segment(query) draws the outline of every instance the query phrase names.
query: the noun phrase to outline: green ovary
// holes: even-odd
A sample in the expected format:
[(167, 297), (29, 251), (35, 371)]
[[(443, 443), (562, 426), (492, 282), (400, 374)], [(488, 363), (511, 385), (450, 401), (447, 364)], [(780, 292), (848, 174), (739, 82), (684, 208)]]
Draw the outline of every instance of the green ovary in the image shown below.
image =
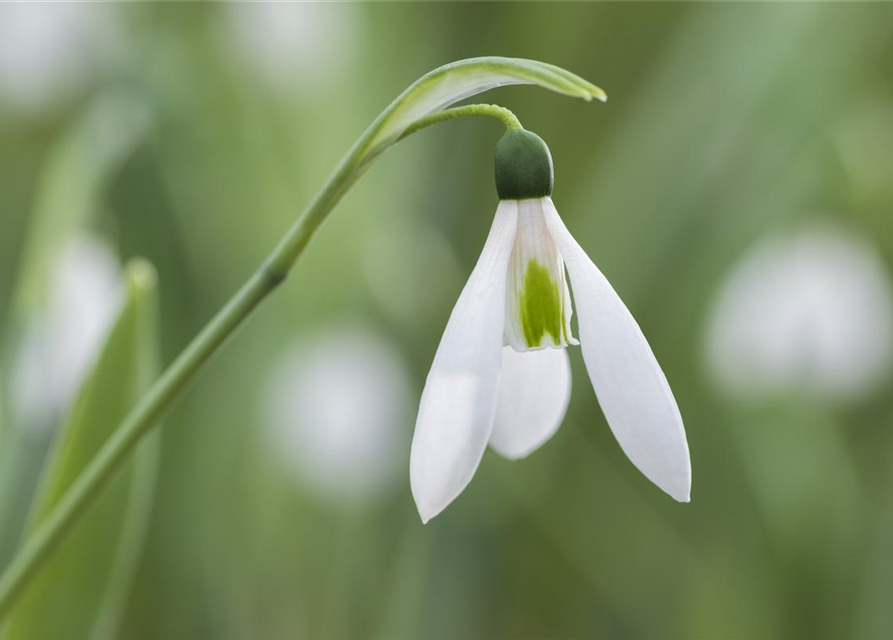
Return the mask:
[(524, 336), (529, 347), (540, 346), (544, 336), (548, 333), (556, 345), (561, 344), (563, 317), (561, 290), (558, 283), (552, 278), (549, 270), (534, 260), (530, 260), (524, 277), (523, 288), (519, 296), (519, 313)]

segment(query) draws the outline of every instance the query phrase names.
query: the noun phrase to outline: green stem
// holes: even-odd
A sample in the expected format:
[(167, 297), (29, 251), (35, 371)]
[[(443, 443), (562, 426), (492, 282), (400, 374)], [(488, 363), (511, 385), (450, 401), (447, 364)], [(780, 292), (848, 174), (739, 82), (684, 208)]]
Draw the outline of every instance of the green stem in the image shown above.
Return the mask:
[[(368, 152), (369, 142), (377, 132), (381, 116), (354, 145), (278, 245), (255, 273), (166, 370), (108, 440), (26, 542), (0, 577), (0, 621), (4, 618), (36, 572), (44, 565), (66, 533), (96, 498), (130, 456), (141, 439), (154, 428), (203, 367), (222, 347), (258, 306), (285, 278), (323, 220), (374, 159)], [(446, 110), (417, 121), (400, 138), (437, 123), (468, 116), (496, 116), (509, 127), (521, 127), (509, 110), (490, 105), (471, 105)]]

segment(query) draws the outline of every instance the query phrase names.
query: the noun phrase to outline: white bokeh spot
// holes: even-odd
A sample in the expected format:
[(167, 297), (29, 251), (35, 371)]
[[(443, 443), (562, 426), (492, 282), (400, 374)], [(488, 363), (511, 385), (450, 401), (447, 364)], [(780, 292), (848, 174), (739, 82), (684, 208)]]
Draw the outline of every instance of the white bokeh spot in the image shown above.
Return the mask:
[(108, 8), (81, 3), (0, 2), (0, 102), (28, 112), (41, 111), (66, 98), (86, 85), (98, 70), (121, 56), (121, 42), (116, 33), (112, 12)]
[(298, 88), (324, 89), (333, 82), (337, 82), (348, 71), (351, 60), (355, 59), (359, 30), (356, 23), (358, 13), (330, 3), (301, 2), (297, 3), (243, 2), (225, 4), (227, 49), (234, 52), (239, 62), (273, 89), (286, 91)]
[(889, 373), (893, 362), (893, 288), (881, 257), (867, 238), (831, 225), (813, 225), (792, 234), (774, 234), (755, 245), (733, 269), (722, 286), (709, 319), (707, 335), (708, 365), (719, 383), (733, 395), (750, 398), (805, 392), (842, 400), (853, 400), (877, 387)]
[(12, 375), (12, 406), (16, 422), (28, 428), (47, 428), (67, 409), (79, 387), (82, 378), (97, 356), (109, 328), (122, 302), (123, 286), (118, 258), (107, 244), (87, 234), (76, 237), (66, 245), (53, 269), (47, 305), (40, 316), (31, 320), (20, 343)]
[(380, 335), (365, 329), (343, 328), (305, 339), (286, 349), (268, 376), (264, 406), (270, 455), (304, 488), (319, 499), (347, 502), (383, 494), (406, 469), (405, 453), (412, 421), (411, 408), (412, 392), (406, 367), (398, 352)]

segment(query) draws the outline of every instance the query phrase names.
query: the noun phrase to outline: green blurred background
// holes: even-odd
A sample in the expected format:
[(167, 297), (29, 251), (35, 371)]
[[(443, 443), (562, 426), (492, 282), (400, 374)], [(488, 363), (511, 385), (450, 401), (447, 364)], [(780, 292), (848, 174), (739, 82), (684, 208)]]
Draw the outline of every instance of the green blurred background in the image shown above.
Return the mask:
[[(893, 246), (893, 5), (528, 3), (0, 5), (0, 318), (3, 424), (0, 430), (0, 565), (10, 557), (62, 405), (33, 428), (16, 419), (18, 364), (29, 327), (49, 311), (59, 247), (87, 233), (123, 261), (143, 255), (159, 269), (161, 362), (168, 363), (251, 273), (364, 128), (390, 100), (424, 72), (452, 60), (486, 54), (534, 58), (568, 68), (607, 90), (607, 104), (589, 104), (530, 87), (499, 88), (477, 100), (505, 105), (552, 146), (556, 173), (555, 202), (572, 232), (604, 271), (642, 326), (673, 388), (686, 424), (693, 465), (692, 502), (678, 505), (652, 485), (624, 458), (601, 414), (577, 350), (571, 354), (575, 387), (567, 419), (556, 436), (527, 460), (509, 463), (489, 451), (465, 494), (426, 527), (419, 522), (408, 486), (408, 456), (416, 403), (447, 317), (482, 246), (496, 206), (491, 157), (501, 131), (495, 121), (459, 121), (423, 132), (386, 154), (337, 207), (286, 283), (217, 359), (164, 423), (152, 516), (116, 637), (149, 638), (893, 638), (893, 392), (884, 357), (859, 388), (840, 397), (814, 380), (824, 333), (806, 321), (792, 334), (805, 336), (790, 358), (811, 364), (745, 398), (709, 364), (711, 312), (735, 265), (766, 237), (831, 224), (869, 248), (879, 320), (867, 331), (852, 320), (870, 312), (823, 295), (813, 312), (884, 355)], [(81, 340), (63, 307), (60, 339)]]

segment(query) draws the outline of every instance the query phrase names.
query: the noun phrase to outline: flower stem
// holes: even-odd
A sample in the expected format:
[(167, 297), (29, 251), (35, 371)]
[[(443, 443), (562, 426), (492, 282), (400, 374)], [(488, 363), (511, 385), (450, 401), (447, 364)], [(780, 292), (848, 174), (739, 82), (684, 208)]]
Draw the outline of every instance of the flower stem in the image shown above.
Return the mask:
[[(115, 476), (142, 438), (151, 431), (206, 364), (224, 345), (255, 309), (286, 277), (324, 219), (375, 158), (368, 153), (368, 144), (377, 131), (377, 120), (358, 140), (273, 251), (256, 272), (181, 353), (160, 377), (79, 475), (56, 505), (27, 540), (0, 577), (0, 621), (6, 616), (30, 580), (47, 561), (66, 533)], [(399, 136), (400, 140), (431, 125), (466, 116), (489, 116), (498, 118), (509, 128), (520, 128), (517, 118), (506, 109), (491, 105), (471, 105), (447, 110), (419, 119)]]

